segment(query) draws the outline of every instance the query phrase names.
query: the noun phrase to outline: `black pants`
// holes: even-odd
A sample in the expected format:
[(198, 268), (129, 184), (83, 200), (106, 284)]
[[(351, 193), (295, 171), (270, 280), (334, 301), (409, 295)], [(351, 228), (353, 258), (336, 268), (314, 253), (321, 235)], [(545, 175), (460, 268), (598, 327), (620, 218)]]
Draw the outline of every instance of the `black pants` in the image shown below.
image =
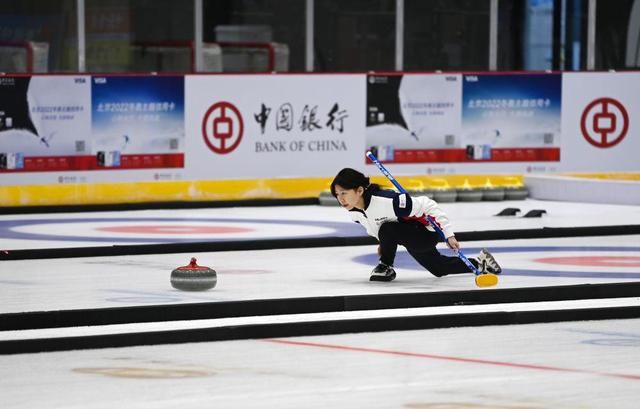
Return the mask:
[[(395, 258), (398, 245), (404, 246), (414, 259), (421, 265), (435, 276), (440, 277), (451, 274), (469, 273), (471, 270), (467, 266), (460, 258), (447, 256), (440, 254), (436, 248), (439, 237), (438, 233), (426, 229), (424, 225), (416, 221), (409, 222), (388, 222), (381, 225), (378, 235), (380, 243), (381, 256), (380, 261), (389, 265), (393, 265)], [(472, 264), (477, 267), (477, 261), (474, 259), (469, 259)]]

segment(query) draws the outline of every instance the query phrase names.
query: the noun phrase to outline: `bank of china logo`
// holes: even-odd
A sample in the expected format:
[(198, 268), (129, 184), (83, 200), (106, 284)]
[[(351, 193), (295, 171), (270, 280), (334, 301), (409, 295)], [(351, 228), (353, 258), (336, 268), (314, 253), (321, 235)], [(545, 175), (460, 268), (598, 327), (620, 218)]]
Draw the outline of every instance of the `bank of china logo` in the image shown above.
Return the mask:
[(208, 109), (204, 116), (202, 124), (202, 132), (204, 140), (208, 148), (214, 152), (220, 154), (228, 154), (237, 148), (241, 142), (244, 130), (244, 124), (242, 116), (239, 110), (233, 104), (223, 101), (214, 104)]

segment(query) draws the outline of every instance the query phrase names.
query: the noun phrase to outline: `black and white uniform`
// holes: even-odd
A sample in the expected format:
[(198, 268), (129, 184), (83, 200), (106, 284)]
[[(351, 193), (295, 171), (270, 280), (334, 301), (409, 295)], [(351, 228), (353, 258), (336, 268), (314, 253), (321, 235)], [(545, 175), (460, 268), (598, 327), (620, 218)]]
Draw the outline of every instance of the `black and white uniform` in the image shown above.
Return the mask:
[[(370, 236), (377, 238), (380, 243), (381, 254), (380, 261), (388, 265), (393, 266), (398, 245), (404, 246), (407, 250), (420, 264), (434, 275), (439, 277), (444, 275), (470, 272), (469, 268), (457, 257), (451, 257), (440, 254), (436, 248), (436, 244), (441, 240), (439, 235), (428, 222), (427, 217), (431, 215), (447, 238), (454, 235), (449, 219), (436, 202), (425, 196), (413, 197), (405, 193), (400, 193), (390, 190), (379, 190), (372, 192), (366, 188), (364, 195), (365, 210), (355, 208), (349, 211), (352, 220), (362, 225)], [(478, 265), (475, 259), (469, 259), (473, 264)]]

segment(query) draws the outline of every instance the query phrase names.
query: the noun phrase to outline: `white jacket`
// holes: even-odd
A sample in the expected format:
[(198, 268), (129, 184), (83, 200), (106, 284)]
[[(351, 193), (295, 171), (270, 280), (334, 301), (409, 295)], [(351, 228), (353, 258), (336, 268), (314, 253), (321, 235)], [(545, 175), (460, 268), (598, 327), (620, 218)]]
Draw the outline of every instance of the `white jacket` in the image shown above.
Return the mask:
[(436, 202), (426, 196), (412, 197), (405, 193), (400, 193), (390, 190), (380, 190), (372, 193), (366, 190), (364, 195), (365, 205), (364, 210), (354, 208), (349, 211), (352, 220), (362, 225), (366, 230), (369, 235), (378, 239), (378, 232), (382, 224), (388, 222), (401, 222), (407, 220), (417, 220), (424, 224), (430, 231), (435, 231), (427, 220), (427, 216), (432, 216), (435, 220), (447, 238), (454, 235), (449, 219)]

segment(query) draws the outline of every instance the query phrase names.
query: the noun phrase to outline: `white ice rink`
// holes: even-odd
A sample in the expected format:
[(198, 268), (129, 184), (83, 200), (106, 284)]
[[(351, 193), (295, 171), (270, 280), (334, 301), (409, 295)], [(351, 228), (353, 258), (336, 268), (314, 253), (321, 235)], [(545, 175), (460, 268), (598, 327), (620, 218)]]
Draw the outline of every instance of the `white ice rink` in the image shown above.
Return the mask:
[[(640, 400), (640, 319), (626, 319), (349, 334), (129, 347), (8, 355), (0, 355), (0, 408), (328, 408), (487, 409), (545, 409), (638, 408)], [(413, 263), (405, 251), (399, 252), (394, 283), (370, 283), (367, 277), (376, 260), (374, 245), (338, 247), (164, 254), (109, 257), (0, 261), (0, 314), (83, 309), (344, 295), (460, 291), (478, 291), (471, 275), (436, 278)], [(0, 216), (0, 228), (9, 233), (0, 237), (0, 249), (8, 250), (170, 242), (177, 240), (228, 240), (358, 234), (342, 209), (323, 207), (280, 207)], [(462, 243), (470, 258), (483, 246), (491, 248), (504, 270), (498, 288), (519, 288), (640, 281), (640, 236), (634, 235), (505, 240)], [(526, 201), (443, 204), (459, 231), (640, 224), (640, 209), (636, 207)], [(156, 323), (14, 331), (0, 331), (0, 340), (153, 330), (178, 325), (216, 325), (209, 323), (161, 322)], [(187, 263), (192, 256), (218, 272), (218, 285), (210, 291), (193, 293), (174, 290), (169, 281), (171, 270)], [(640, 298), (557, 302), (552, 308), (581, 308), (586, 305), (640, 305)], [(548, 210), (542, 218), (498, 218), (493, 215), (505, 207)], [(441, 307), (462, 311), (509, 310), (509, 305)], [(146, 226), (147, 235), (126, 232), (126, 225)], [(318, 223), (306, 229), (302, 222), (307, 219)], [(395, 310), (395, 317), (417, 312)], [(365, 314), (390, 314), (387, 310), (375, 310)], [(194, 225), (192, 232), (175, 230)], [(286, 320), (284, 315), (261, 319)]]
[(267, 340), (250, 340), (2, 356), (0, 368), (3, 408), (295, 408), (326, 408), (507, 409), (637, 409), (640, 398), (640, 319), (628, 320), (590, 321), (561, 323), (355, 334)]

